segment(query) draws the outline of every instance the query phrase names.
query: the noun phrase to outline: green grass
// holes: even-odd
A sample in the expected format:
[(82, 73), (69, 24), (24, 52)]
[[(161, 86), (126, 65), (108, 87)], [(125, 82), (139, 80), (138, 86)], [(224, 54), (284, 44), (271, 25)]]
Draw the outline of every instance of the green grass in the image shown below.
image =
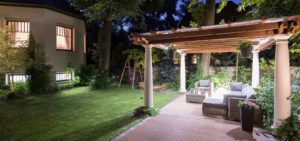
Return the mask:
[[(137, 119), (132, 116), (134, 109), (143, 105), (143, 90), (132, 90), (128, 87), (117, 88), (113, 88), (106, 90), (91, 90), (87, 87), (80, 87), (52, 94), (28, 97), (24, 99), (19, 99), (4, 101), (0, 101), (0, 140), (12, 140), (35, 141), (54, 141), (59, 140), (64, 141), (83, 140), (81, 141), (100, 140), (109, 140), (140, 121), (142, 119)], [(154, 97), (154, 103), (155, 107), (160, 108), (175, 98), (178, 94), (173, 91), (167, 91), (165, 92), (155, 92)]]

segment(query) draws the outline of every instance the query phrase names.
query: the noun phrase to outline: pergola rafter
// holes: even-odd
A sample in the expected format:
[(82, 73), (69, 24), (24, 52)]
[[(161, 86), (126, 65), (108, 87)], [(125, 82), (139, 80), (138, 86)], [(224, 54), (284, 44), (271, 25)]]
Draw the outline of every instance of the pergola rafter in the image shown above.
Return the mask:
[[(227, 52), (237, 52), (236, 48), (240, 41), (251, 41), (253, 45), (258, 45), (259, 41), (266, 38), (277, 34), (294, 33), (297, 28), (299, 28), (300, 18), (299, 16), (289, 16), (291, 17), (275, 18), (249, 21), (218, 25), (205, 26), (198, 28), (176, 29), (164, 31), (153, 32), (138, 34), (132, 34), (133, 43), (141, 45), (146, 44), (150, 44), (154, 46), (154, 47), (164, 45), (170, 46), (174, 49), (187, 49), (194, 50), (185, 53), (201, 53), (209, 51), (214, 52), (219, 52), (220, 46), (216, 46), (219, 45), (230, 46), (232, 49), (226, 49)], [(264, 46), (258, 49), (268, 49)], [(215, 51), (210, 48), (207, 47), (214, 47)]]

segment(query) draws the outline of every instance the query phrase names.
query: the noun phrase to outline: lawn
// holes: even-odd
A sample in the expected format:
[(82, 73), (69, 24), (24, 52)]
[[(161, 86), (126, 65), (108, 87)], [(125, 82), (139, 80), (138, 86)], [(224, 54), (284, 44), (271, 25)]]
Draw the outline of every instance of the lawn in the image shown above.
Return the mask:
[[(131, 115), (135, 108), (143, 105), (143, 90), (131, 90), (130, 87), (125, 86), (121, 88), (113, 88), (106, 90), (91, 90), (87, 87), (83, 87), (67, 90), (57, 93), (29, 97), (22, 99), (17, 99), (5, 101), (0, 101), (0, 140), (13, 140), (36, 141), (43, 141), (47, 140), (54, 141), (59, 140), (64, 141), (83, 140), (81, 141), (100, 140), (109, 140), (140, 121), (140, 119), (133, 118)], [(179, 95), (173, 91), (166, 91), (164, 92), (156, 92), (154, 95), (154, 103), (155, 107), (162, 107)]]

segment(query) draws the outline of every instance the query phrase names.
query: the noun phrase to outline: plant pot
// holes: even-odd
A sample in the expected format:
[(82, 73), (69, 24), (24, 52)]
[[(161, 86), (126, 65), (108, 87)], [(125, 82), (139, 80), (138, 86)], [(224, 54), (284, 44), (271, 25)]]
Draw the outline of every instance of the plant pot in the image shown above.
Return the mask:
[(240, 52), (242, 57), (245, 58), (249, 58), (252, 54), (253, 47), (249, 47), (251, 48), (242, 49)]
[(250, 109), (245, 107), (241, 107), (240, 110), (241, 110), (240, 114), (241, 118), (242, 130), (249, 132), (252, 132), (253, 131), (254, 119), (254, 109)]

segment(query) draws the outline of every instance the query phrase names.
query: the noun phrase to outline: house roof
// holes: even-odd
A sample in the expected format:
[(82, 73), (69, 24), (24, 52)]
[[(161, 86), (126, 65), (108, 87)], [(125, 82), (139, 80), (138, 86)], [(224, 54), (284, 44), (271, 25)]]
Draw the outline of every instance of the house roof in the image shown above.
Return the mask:
[(77, 18), (81, 19), (83, 20), (84, 18), (81, 12), (77, 10), (73, 7), (65, 0), (0, 0), (0, 5), (15, 6), (32, 7), (45, 8), (64, 14)]
[(227, 24), (214, 25), (208, 26), (203, 26), (199, 28), (192, 28), (176, 29), (163, 31), (133, 34), (131, 38), (134, 44), (141, 45), (150, 44), (154, 47), (161, 48), (165, 46), (170, 46), (174, 49), (187, 53), (197, 53), (220, 52), (237, 52), (236, 48), (240, 41), (250, 41), (253, 45), (257, 45), (260, 50), (268, 48), (274, 41), (268, 38), (278, 34), (287, 34), (294, 33), (296, 29), (300, 27), (300, 16), (289, 16), (287, 17), (275, 18), (238, 22)]

